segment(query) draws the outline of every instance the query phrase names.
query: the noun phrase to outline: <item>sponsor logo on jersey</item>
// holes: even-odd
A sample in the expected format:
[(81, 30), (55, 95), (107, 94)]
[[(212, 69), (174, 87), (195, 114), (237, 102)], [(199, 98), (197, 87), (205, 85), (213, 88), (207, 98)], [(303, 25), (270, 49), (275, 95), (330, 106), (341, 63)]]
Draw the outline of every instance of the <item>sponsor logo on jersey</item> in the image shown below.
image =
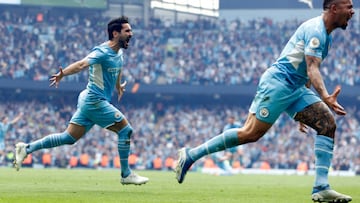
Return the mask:
[(115, 71), (115, 73), (120, 72), (118, 71), (122, 68), (120, 67), (116, 67), (114, 68), (108, 68), (107, 71), (110, 72), (114, 73)]

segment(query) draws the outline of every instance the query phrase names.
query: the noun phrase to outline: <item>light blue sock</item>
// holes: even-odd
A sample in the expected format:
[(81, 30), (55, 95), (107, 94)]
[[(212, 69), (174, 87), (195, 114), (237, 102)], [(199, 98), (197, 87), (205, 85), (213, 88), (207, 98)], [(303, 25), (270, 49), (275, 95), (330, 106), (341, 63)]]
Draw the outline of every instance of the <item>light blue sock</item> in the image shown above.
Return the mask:
[(240, 144), (237, 133), (238, 130), (234, 128), (235, 129), (231, 129), (227, 130), (211, 139), (195, 148), (189, 150), (189, 155), (192, 160), (195, 161), (206, 155), (223, 150), (227, 148), (231, 148), (232, 147), (237, 146)]
[(317, 135), (315, 139), (315, 150), (314, 148), (315, 154), (315, 181), (312, 194), (322, 190), (328, 189), (330, 188), (328, 180), (328, 175), (329, 167), (330, 167), (333, 155), (333, 151), (334, 141), (332, 138), (325, 136), (321, 135)]
[(133, 130), (130, 124), (128, 124), (128, 125), (118, 132), (118, 150), (120, 158), (121, 170), (121, 175), (122, 177), (126, 177), (131, 174), (131, 169), (129, 168), (128, 159), (130, 151), (130, 137), (132, 133)]
[(66, 132), (51, 134), (40, 139), (30, 143), (26, 149), (27, 154), (31, 153), (40, 149), (49, 148), (51, 148), (67, 144), (74, 144), (76, 141), (70, 134), (65, 131)]

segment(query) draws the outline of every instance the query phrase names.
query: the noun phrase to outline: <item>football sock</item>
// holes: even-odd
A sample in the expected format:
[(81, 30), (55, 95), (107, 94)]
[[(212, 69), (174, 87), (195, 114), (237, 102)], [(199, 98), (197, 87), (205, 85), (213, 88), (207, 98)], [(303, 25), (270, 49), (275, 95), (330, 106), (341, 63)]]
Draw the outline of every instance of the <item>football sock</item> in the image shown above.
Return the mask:
[(40, 149), (49, 148), (51, 148), (67, 144), (74, 144), (76, 141), (70, 134), (65, 131), (66, 132), (51, 134), (50, 135), (43, 137), (43, 138), (30, 143), (26, 149), (27, 154), (31, 153)]
[(329, 168), (331, 164), (333, 153), (334, 140), (332, 138), (325, 136), (321, 135), (317, 135), (315, 139), (315, 181), (312, 194), (313, 193), (315, 193), (330, 188), (328, 181), (328, 174)]
[(130, 137), (132, 133), (133, 130), (130, 124), (128, 124), (128, 125), (118, 132), (118, 150), (120, 158), (121, 170), (121, 176), (124, 178), (130, 175), (131, 171), (129, 167), (128, 160), (129, 155), (130, 151)]
[(189, 150), (189, 155), (192, 160), (195, 161), (206, 155), (223, 150), (227, 148), (231, 148), (232, 147), (237, 146), (240, 144), (237, 133), (237, 129), (235, 128), (227, 130), (211, 139), (195, 148)]

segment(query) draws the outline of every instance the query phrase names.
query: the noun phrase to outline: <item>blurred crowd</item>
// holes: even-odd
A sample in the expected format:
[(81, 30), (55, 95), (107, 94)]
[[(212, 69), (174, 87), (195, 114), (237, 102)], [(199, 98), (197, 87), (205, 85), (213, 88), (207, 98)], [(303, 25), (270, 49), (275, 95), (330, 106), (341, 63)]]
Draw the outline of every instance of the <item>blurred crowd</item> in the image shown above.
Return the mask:
[[(185, 21), (174, 24), (156, 19), (151, 19), (149, 25), (145, 26), (140, 19), (130, 19), (134, 32), (134, 37), (131, 42), (131, 48), (126, 52), (124, 74), (130, 83), (138, 82), (148, 84), (229, 84), (233, 85), (242, 84), (256, 84), (261, 73), (275, 61), (285, 43), (301, 22), (297, 20), (285, 20), (281, 22), (275, 22), (267, 18), (248, 21), (238, 20), (228, 21), (221, 19), (212, 21), (201, 19), (194, 21)], [(76, 60), (83, 58), (93, 46), (107, 40), (106, 25), (109, 19), (99, 13), (83, 14), (79, 12), (32, 12), (25, 10), (8, 10), (4, 7), (0, 9), (0, 78), (39, 80), (47, 80), (50, 74), (56, 72), (59, 66), (65, 67)], [(352, 86), (360, 83), (360, 50), (359, 35), (360, 28), (358, 19), (352, 19), (347, 31), (343, 32), (338, 30), (334, 32), (333, 46), (321, 69), (328, 84), (344, 84)], [(66, 79), (72, 81), (87, 81), (87, 71)]]
[[(241, 124), (245, 121), (248, 109), (237, 106), (217, 105), (162, 105), (149, 103), (141, 106), (123, 105), (119, 106), (134, 128), (132, 139), (130, 162), (132, 167), (138, 169), (171, 170), (177, 155), (177, 149), (186, 146), (195, 146), (220, 133), (227, 121), (228, 116), (234, 116)], [(314, 156), (313, 145), (315, 132), (310, 130), (307, 134), (299, 132), (298, 125), (286, 115), (282, 115), (268, 133), (258, 142), (240, 146), (233, 155), (233, 161), (239, 163), (237, 167), (246, 168), (261, 168), (265, 162), (271, 169), (297, 169), (299, 165), (305, 163), (308, 169), (314, 169)], [(99, 168), (118, 168), (117, 138), (116, 134), (96, 126), (75, 144), (35, 152), (23, 165), (32, 167), (36, 166), (71, 168), (76, 167)], [(75, 109), (75, 105), (57, 105), (47, 102), (33, 101), (0, 103), (0, 112), (4, 112), (10, 119), (22, 112), (25, 116), (12, 126), (5, 137), (6, 152), (0, 163), (10, 166), (13, 158), (14, 143), (21, 141), (28, 142), (42, 137), (50, 133), (60, 132), (65, 130), (67, 123)], [(360, 172), (360, 145), (359, 112), (355, 107), (346, 107), (348, 114), (344, 117), (336, 117), (338, 126), (337, 130), (333, 164), (333, 170)], [(194, 169), (205, 166), (206, 158), (196, 163)]]
[[(274, 22), (270, 19), (258, 19), (250, 21), (235, 20), (230, 22), (223, 20), (210, 21), (206, 20), (186, 21), (173, 24), (153, 18), (146, 27), (140, 19), (130, 19), (135, 36), (131, 41), (131, 47), (126, 51), (125, 58), (124, 76), (129, 83), (158, 84), (164, 85), (179, 84), (203, 85), (220, 84), (238, 85), (243, 84), (256, 84), (260, 75), (279, 55), (283, 46), (301, 22), (297, 20)], [(17, 9), (9, 10), (5, 6), (0, 9), (0, 79), (47, 81), (50, 75), (58, 70), (59, 66), (65, 66), (84, 57), (93, 46), (107, 40), (106, 25), (109, 19), (95, 12), (90, 15), (72, 12), (35, 12), (28, 10)], [(134, 169), (172, 170), (178, 149), (185, 146), (195, 146), (220, 133), (226, 123), (227, 117), (233, 115), (240, 123), (245, 121), (248, 108), (243, 106), (220, 105), (160, 104), (150, 102), (144, 105), (121, 104), (120, 108), (134, 128), (129, 162)], [(315, 132), (310, 130), (307, 134), (300, 133), (296, 122), (283, 115), (269, 132), (258, 142), (238, 147), (232, 158), (241, 168), (261, 168), (264, 163), (269, 167), (275, 169), (295, 169), (305, 163), (309, 169), (313, 169), (314, 156), (313, 145)], [(12, 165), (14, 144), (20, 141), (29, 142), (49, 134), (63, 131), (75, 110), (76, 104), (49, 102), (29, 99), (24, 101), (1, 101), (0, 106), (0, 116), (14, 117), (20, 113), (24, 113), (23, 117), (10, 128), (5, 137), (6, 153), (0, 157), (0, 165)], [(69, 168), (75, 167), (98, 168), (118, 168), (117, 136), (113, 133), (96, 126), (74, 145), (42, 150), (34, 153), (26, 159), (24, 165), (31, 167), (37, 166)], [(335, 31), (332, 49), (321, 68), (327, 84), (339, 84), (353, 86), (360, 84), (360, 28), (358, 20), (353, 18), (346, 32)], [(360, 147), (359, 110), (354, 106), (347, 106), (348, 115), (344, 117), (336, 117), (338, 124), (333, 164), (334, 170), (355, 171), (360, 172)], [(88, 72), (83, 72), (63, 79), (70, 82), (86, 82)], [(195, 164), (194, 168), (201, 167), (208, 161), (204, 159)]]

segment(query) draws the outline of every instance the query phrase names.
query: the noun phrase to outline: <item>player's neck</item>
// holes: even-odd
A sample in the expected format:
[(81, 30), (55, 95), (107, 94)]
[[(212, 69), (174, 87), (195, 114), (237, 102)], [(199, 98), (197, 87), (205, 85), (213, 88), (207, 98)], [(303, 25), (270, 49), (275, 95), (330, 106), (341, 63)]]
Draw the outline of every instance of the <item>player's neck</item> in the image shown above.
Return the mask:
[(109, 47), (115, 51), (116, 53), (120, 50), (120, 46), (119, 43), (112, 40), (109, 40), (108, 43)]
[(327, 34), (329, 35), (336, 27), (335, 28), (334, 24), (332, 20), (332, 16), (331, 18), (330, 13), (328, 13), (325, 11), (322, 16), (322, 20), (323, 19)]

